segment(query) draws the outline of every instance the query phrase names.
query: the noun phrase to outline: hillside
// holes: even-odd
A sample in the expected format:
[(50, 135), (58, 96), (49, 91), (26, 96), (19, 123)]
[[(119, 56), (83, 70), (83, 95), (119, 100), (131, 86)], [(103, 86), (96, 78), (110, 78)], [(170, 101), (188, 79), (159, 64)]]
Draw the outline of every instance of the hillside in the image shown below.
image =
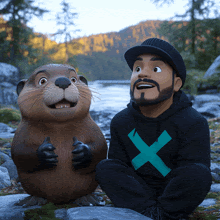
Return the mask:
[[(131, 71), (128, 67), (124, 58), (124, 52), (129, 48), (136, 45), (141, 43), (148, 38), (153, 37), (157, 37), (165, 40), (165, 36), (159, 36), (156, 30), (160, 25), (164, 21), (154, 20), (156, 21), (151, 20), (151, 21), (140, 22), (138, 25), (130, 26), (118, 32), (113, 32), (74, 39), (68, 48), (70, 54), (69, 56), (70, 58), (74, 56), (77, 64), (78, 70), (82, 73), (86, 75), (88, 79), (92, 80), (101, 79), (130, 79), (130, 75)], [(32, 43), (35, 48), (41, 48), (44, 54), (50, 54), (50, 57), (58, 62), (65, 59), (65, 52), (64, 43), (58, 44), (40, 33), (40, 36), (33, 38)]]
[[(156, 29), (158, 28), (163, 21), (155, 20), (148, 20), (133, 26), (130, 26), (118, 32), (113, 32), (102, 34), (93, 35), (86, 37), (77, 38), (70, 42), (69, 41), (68, 47), (69, 63), (74, 65), (80, 73), (85, 75), (89, 80), (104, 79), (130, 79), (130, 74), (131, 72), (125, 61), (124, 56), (125, 51), (131, 47), (141, 43), (148, 38), (153, 37), (157, 37), (165, 40), (165, 36), (159, 36)], [(36, 59), (39, 60), (41, 59), (43, 63), (48, 62), (45, 56), (49, 56), (52, 62), (61, 63), (65, 62), (65, 55), (66, 51), (64, 43), (58, 43), (47, 36), (40, 33), (34, 33), (33, 37), (28, 44), (38, 49), (40, 53)], [(5, 40), (11, 40), (11, 28), (7, 26), (7, 22), (0, 16), (0, 37), (5, 36), (4, 32), (7, 34)], [(25, 56), (28, 56), (28, 51), (25, 51)]]
[(82, 47), (81, 51), (77, 54), (76, 61), (81, 72), (89, 73), (88, 77), (92, 79), (130, 79), (130, 74), (131, 72), (125, 61), (124, 56), (125, 51), (131, 47), (141, 43), (148, 38), (152, 37), (156, 37), (164, 39), (164, 37), (160, 37), (157, 33), (156, 30), (163, 21), (146, 21), (140, 23), (137, 25), (128, 27), (118, 32), (114, 32), (105, 34), (94, 35), (84, 38), (80, 38), (78, 41), (84, 45), (90, 45), (90, 51), (86, 46)]

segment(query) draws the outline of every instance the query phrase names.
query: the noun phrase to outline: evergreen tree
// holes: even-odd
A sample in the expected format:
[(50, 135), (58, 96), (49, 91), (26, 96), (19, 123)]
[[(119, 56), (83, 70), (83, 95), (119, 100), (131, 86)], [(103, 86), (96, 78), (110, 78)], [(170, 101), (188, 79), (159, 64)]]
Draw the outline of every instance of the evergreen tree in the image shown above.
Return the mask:
[[(8, 38), (8, 34), (10, 39), (7, 43), (5, 33), (3, 32), (0, 37), (4, 45), (8, 46), (4, 49), (7, 54), (10, 54), (10, 60), (3, 60), (4, 62), (8, 62), (15, 65), (18, 61), (22, 59), (24, 54), (27, 50), (30, 56), (33, 51), (33, 55), (36, 50), (33, 50), (28, 44), (29, 39), (33, 33), (32, 29), (28, 28), (26, 24), (31, 18), (33, 16), (42, 16), (44, 12), (48, 12), (48, 10), (41, 9), (33, 5), (34, 0), (2, 0), (0, 6), (5, 5), (0, 10), (0, 15), (10, 16), (7, 22), (7, 26), (12, 28), (7, 35)], [(31, 56), (28, 57), (31, 58)]]
[(62, 11), (63, 12), (57, 13), (56, 18), (56, 22), (58, 26), (62, 26), (63, 28), (58, 30), (55, 34), (52, 34), (55, 36), (60, 35), (58, 36), (64, 37), (65, 51), (65, 59), (64, 63), (73, 62), (73, 57), (69, 58), (69, 54), (70, 54), (69, 50), (70, 48), (68, 47), (72, 47), (73, 51), (74, 49), (78, 49), (80, 46), (81, 45), (77, 42), (72, 40), (72, 36), (71, 35), (81, 30), (77, 29), (73, 30), (72, 27), (75, 26), (74, 19), (77, 18), (78, 13), (77, 13), (70, 11), (74, 8), (71, 8), (70, 4), (66, 2), (66, 0), (61, 1)]
[[(189, 8), (184, 15), (177, 15), (174, 17), (185, 18), (189, 15), (190, 17), (189, 21), (166, 21), (159, 27), (158, 31), (161, 36), (166, 36), (169, 42), (173, 44), (182, 55), (186, 65), (187, 69), (199, 69), (205, 71), (209, 67), (216, 57), (219, 52), (219, 27), (220, 22), (218, 13), (215, 14), (216, 18), (212, 19), (208, 18), (210, 12), (214, 7), (214, 0), (189, 0)], [(153, 0), (157, 4), (162, 1), (169, 4), (173, 2), (173, 0)]]
[[(190, 17), (190, 20), (188, 24), (187, 23), (187, 28), (183, 27), (181, 31), (181, 32), (183, 35), (183, 39), (185, 39), (185, 31), (187, 31), (188, 37), (188, 39), (190, 35), (191, 54), (195, 55), (196, 44), (195, 46), (196, 41), (197, 33), (196, 34), (197, 19), (198, 16), (202, 16), (204, 18), (208, 16), (212, 7), (215, 5), (214, 0), (189, 0), (188, 5), (189, 8), (188, 9), (183, 15), (177, 15), (174, 17), (183, 18)], [(161, 5), (165, 3), (169, 4), (174, 2), (174, 0), (153, 0), (153, 2), (157, 4), (161, 3)], [(176, 28), (175, 31), (176, 33)]]

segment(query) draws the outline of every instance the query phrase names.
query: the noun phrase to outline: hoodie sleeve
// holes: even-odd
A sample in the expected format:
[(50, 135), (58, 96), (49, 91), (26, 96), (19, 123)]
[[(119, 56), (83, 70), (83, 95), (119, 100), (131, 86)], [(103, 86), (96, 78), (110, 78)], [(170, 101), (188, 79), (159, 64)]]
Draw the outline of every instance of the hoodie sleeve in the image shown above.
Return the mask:
[(177, 167), (185, 166), (192, 163), (199, 163), (203, 164), (209, 168), (210, 170), (210, 133), (208, 124), (207, 120), (203, 117), (204, 118), (200, 118), (184, 132), (185, 136), (182, 140), (183, 140), (181, 144), (181, 148), (178, 153), (177, 162)]
[(123, 135), (120, 135), (119, 133), (120, 129), (120, 125), (122, 125), (123, 124), (120, 119), (118, 120), (114, 118), (113, 118), (110, 125), (110, 129), (111, 137), (109, 150), (108, 155), (108, 159), (116, 159), (120, 160), (125, 163), (129, 166), (132, 166), (129, 160), (129, 158), (125, 149), (125, 147), (123, 141), (122, 142)]

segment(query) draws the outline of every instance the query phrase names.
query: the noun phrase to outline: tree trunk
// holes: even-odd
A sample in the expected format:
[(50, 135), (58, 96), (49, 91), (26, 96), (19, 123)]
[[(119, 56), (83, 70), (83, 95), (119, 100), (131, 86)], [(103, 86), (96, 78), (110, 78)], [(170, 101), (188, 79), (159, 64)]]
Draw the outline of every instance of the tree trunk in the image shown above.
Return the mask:
[(195, 54), (195, 41), (196, 37), (195, 24), (195, 0), (192, 0), (192, 6), (191, 13), (191, 17), (192, 33), (192, 39), (191, 50), (192, 54)]

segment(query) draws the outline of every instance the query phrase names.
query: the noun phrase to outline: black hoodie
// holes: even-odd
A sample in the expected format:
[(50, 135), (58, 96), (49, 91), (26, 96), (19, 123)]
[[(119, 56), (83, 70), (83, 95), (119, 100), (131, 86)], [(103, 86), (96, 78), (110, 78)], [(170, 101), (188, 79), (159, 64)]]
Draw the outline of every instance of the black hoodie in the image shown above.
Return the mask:
[(145, 117), (140, 111), (138, 106), (132, 101), (127, 105), (127, 108), (121, 111), (114, 116), (111, 122), (110, 128), (111, 134), (111, 138), (108, 156), (109, 159), (118, 159), (124, 162), (129, 166), (134, 168), (137, 174), (145, 179), (149, 177), (153, 182), (162, 181), (167, 181), (175, 170), (180, 167), (189, 165), (195, 163), (201, 163), (210, 169), (210, 138), (209, 127), (206, 119), (192, 107), (192, 103), (183, 91), (179, 90), (173, 97), (173, 104), (164, 112), (156, 118)]

